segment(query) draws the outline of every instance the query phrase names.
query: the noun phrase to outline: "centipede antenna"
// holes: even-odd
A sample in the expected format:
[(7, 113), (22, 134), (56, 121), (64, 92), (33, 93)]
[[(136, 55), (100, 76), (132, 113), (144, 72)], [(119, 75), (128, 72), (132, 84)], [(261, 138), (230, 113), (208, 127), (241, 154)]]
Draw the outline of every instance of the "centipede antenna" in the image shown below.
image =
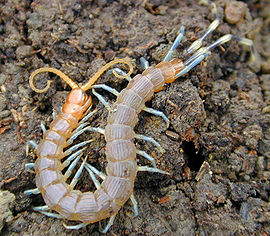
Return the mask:
[(114, 70), (117, 74), (118, 74), (125, 77), (123, 78), (129, 81), (130, 81), (133, 79), (129, 76), (125, 76), (127, 75), (124, 71), (119, 68), (115, 68), (109, 71), (111, 72), (112, 74)]
[(112, 61), (108, 63), (101, 68), (90, 78), (88, 82), (81, 86), (81, 89), (85, 91), (87, 91), (106, 70), (112, 66), (116, 64), (121, 63), (125, 64), (129, 66), (129, 71), (126, 75), (126, 76), (119, 75), (114, 69), (113, 72), (113, 73), (116, 77), (121, 78), (125, 78), (127, 75), (127, 77), (131, 75), (133, 71), (133, 67), (129, 60), (124, 58), (125, 59), (115, 59)]
[(49, 72), (53, 73), (57, 75), (69, 85), (72, 89), (80, 87), (75, 83), (75, 82), (62, 72), (59, 70), (54, 68), (46, 67), (42, 67), (44, 68), (40, 68), (32, 72), (29, 78), (29, 84), (32, 90), (33, 90), (38, 93), (42, 93), (47, 91), (49, 88), (52, 81), (50, 80), (47, 81), (47, 84), (45, 88), (41, 89), (39, 89), (35, 86), (34, 79), (39, 73), (48, 72)]

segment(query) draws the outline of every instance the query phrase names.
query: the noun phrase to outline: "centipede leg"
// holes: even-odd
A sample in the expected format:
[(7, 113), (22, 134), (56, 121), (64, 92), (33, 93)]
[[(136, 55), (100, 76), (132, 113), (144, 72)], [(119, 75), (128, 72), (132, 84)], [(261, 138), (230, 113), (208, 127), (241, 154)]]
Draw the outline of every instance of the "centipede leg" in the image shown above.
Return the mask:
[(25, 170), (29, 172), (35, 172), (31, 169), (35, 169), (34, 168), (35, 163), (26, 163), (25, 166)]
[(35, 141), (31, 140), (29, 142), (28, 140), (25, 149), (26, 147), (26, 155), (30, 154), (29, 153), (30, 146), (31, 146), (36, 150), (38, 146), (38, 145)]
[(96, 108), (94, 111), (90, 112), (87, 111), (86, 114), (87, 114), (80, 122), (80, 124), (84, 123), (86, 121), (95, 114), (98, 110)]
[(184, 33), (184, 28), (183, 25), (179, 31), (178, 35), (173, 43), (173, 44), (164, 58), (163, 62), (164, 61), (170, 61), (172, 57), (172, 55), (176, 49), (179, 45), (183, 37)]
[(162, 154), (163, 153), (165, 152), (165, 151), (158, 142), (154, 139), (150, 137), (143, 135), (139, 134), (135, 134), (134, 138), (144, 140), (150, 142), (156, 146)]
[(146, 158), (146, 159), (150, 161), (155, 168), (157, 167), (156, 164), (156, 163), (155, 159), (144, 151), (140, 150), (136, 150), (136, 152), (137, 154), (142, 156)]
[(188, 55), (189, 54), (199, 49), (201, 46), (204, 39), (217, 28), (219, 24), (219, 20), (217, 12), (216, 4), (212, 2), (210, 4), (210, 2), (207, 4), (212, 6), (212, 7), (211, 11), (213, 15), (214, 19), (214, 20), (209, 26), (205, 32), (198, 40), (194, 41), (191, 45), (187, 50)]
[(86, 148), (87, 147), (85, 147), (81, 149), (71, 155), (62, 163), (61, 168), (62, 166), (61, 170), (62, 170), (69, 165), (71, 161), (72, 161), (83, 152)]
[(33, 210), (36, 211), (37, 211), (47, 216), (59, 219), (64, 219), (62, 218), (64, 217), (59, 214), (51, 212), (49, 212), (50, 208), (46, 205), (43, 206), (33, 207)]
[(149, 62), (143, 57), (141, 57), (140, 60), (140, 65), (143, 70), (147, 70), (145, 69), (149, 68)]
[(109, 220), (106, 226), (104, 227), (106, 228), (102, 228), (100, 221), (99, 223), (99, 231), (102, 233), (107, 233), (110, 228), (113, 224), (114, 220), (116, 216), (116, 214), (114, 215), (112, 215)]
[(106, 178), (106, 175), (102, 172), (97, 169), (88, 163), (86, 163), (86, 167), (88, 168), (97, 175), (103, 180)]
[(56, 213), (44, 211), (38, 211), (41, 213), (49, 217), (60, 219), (64, 219), (62, 218), (64, 217)]
[(100, 183), (95, 176), (92, 170), (86, 165), (86, 169), (88, 172), (94, 184), (97, 189), (101, 188), (101, 184)]
[(143, 110), (154, 115), (159, 116), (166, 122), (167, 128), (169, 127), (170, 123), (169, 119), (168, 119), (164, 113), (158, 110), (153, 109), (153, 108), (146, 107), (145, 106)]
[(78, 136), (87, 131), (93, 132), (97, 132), (103, 134), (104, 134), (105, 130), (104, 132), (104, 129), (98, 127), (98, 128), (93, 127), (89, 126), (86, 127), (77, 131), (73, 133), (69, 140), (67, 142), (68, 145), (72, 144), (73, 142)]
[(74, 169), (78, 162), (80, 158), (83, 154), (82, 152), (81, 154), (76, 157), (75, 160), (73, 160), (71, 164), (65, 173), (64, 176), (65, 179), (68, 179), (72, 173), (73, 168)]
[(138, 207), (138, 203), (133, 193), (130, 197), (130, 199), (133, 205), (133, 217), (134, 217), (138, 216), (139, 212)]
[(82, 223), (75, 225), (70, 226), (72, 225), (66, 225), (64, 222), (63, 225), (66, 229), (74, 230), (78, 230), (84, 227), (85, 226), (89, 225), (88, 224)]
[(34, 188), (36, 189), (32, 189), (24, 191), (24, 195), (27, 196), (34, 194), (35, 195), (39, 194), (40, 192), (38, 188)]
[(64, 156), (68, 156), (69, 155), (73, 152), (80, 148), (81, 147), (82, 147), (88, 144), (89, 143), (93, 142), (93, 139), (89, 140), (88, 140), (75, 145), (70, 148), (64, 152)]
[(73, 189), (77, 183), (79, 179), (80, 175), (81, 175), (85, 165), (86, 161), (87, 161), (87, 157), (86, 157), (78, 170), (75, 175), (70, 184), (71, 188)]
[(167, 172), (159, 169), (158, 168), (154, 168), (146, 166), (139, 166), (138, 169), (138, 171), (145, 171), (154, 173), (158, 173), (170, 175), (171, 174)]
[(46, 127), (44, 122), (42, 120), (40, 124), (43, 134), (46, 132)]
[[(170, 123), (169, 120), (163, 112), (156, 110), (152, 108), (144, 107), (143, 110), (154, 115), (162, 117), (165, 122), (166, 122), (168, 128)], [(116, 90), (112, 88), (107, 85), (103, 84), (97, 84), (99, 85), (94, 85), (91, 87), (96, 88), (100, 88), (105, 90), (117, 96), (119, 95), (119, 92)], [(96, 97), (102, 102), (106, 108), (111, 105), (106, 104), (105, 106), (105, 103), (107, 103), (103, 97), (99, 94), (98, 93), (99, 97)], [(122, 75), (122, 74), (118, 72), (122, 70), (118, 68), (118, 70), (117, 72)], [(122, 71), (124, 75), (126, 73)]]
[(57, 116), (57, 113), (54, 109), (52, 113), (53, 119), (54, 120), (55, 120)]
[(105, 107), (108, 111), (111, 111), (111, 104), (105, 100), (103, 96), (98, 93), (93, 89), (92, 88), (92, 92), (98, 99)]

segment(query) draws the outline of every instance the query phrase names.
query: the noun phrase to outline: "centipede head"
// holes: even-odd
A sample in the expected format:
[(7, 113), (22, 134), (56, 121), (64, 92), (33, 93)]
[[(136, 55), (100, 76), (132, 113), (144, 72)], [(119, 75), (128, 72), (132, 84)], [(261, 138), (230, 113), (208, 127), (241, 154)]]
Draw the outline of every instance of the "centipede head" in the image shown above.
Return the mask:
[(66, 102), (63, 106), (63, 112), (70, 114), (75, 117), (79, 119), (81, 119), (83, 116), (85, 112), (89, 107), (91, 104), (92, 106), (92, 100), (91, 96), (89, 96), (80, 88), (76, 88), (72, 90), (71, 91), (67, 97)]

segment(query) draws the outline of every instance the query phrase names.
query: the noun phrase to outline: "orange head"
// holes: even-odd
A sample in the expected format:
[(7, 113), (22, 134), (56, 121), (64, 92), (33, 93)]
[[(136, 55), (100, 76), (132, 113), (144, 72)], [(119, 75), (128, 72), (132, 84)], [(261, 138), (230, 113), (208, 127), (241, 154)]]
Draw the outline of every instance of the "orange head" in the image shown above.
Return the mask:
[(76, 88), (72, 90), (71, 91), (67, 97), (66, 102), (63, 107), (62, 111), (65, 113), (72, 114), (72, 116), (78, 119), (80, 119), (83, 117), (84, 113), (89, 107), (91, 104), (92, 106), (92, 100), (91, 96), (89, 96), (80, 88)]

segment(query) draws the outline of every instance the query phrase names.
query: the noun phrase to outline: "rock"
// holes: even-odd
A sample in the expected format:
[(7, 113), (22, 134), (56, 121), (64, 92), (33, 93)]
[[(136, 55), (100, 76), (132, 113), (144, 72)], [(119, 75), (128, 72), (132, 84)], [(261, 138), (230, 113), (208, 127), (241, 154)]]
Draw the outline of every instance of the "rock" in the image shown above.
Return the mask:
[(247, 9), (247, 5), (245, 3), (238, 1), (228, 1), (226, 2), (225, 11), (225, 17), (227, 22), (231, 24), (235, 24), (241, 21), (245, 15)]
[(13, 203), (15, 199), (15, 195), (11, 193), (8, 191), (0, 191), (0, 231), (1, 231), (5, 223), (10, 221), (14, 218), (11, 211), (10, 212), (10, 208), (12, 208)]

